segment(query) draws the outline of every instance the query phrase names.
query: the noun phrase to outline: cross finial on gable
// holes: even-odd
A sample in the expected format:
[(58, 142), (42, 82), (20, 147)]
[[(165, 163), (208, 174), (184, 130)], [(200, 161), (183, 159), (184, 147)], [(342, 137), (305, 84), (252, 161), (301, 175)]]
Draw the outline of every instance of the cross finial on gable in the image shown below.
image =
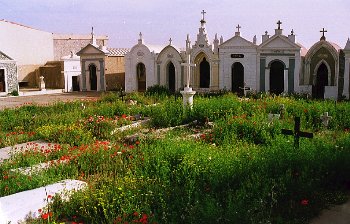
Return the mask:
[(172, 38), (170, 38), (169, 41), (169, 45), (172, 45)]
[(280, 31), (281, 27), (282, 21), (281, 23), (280, 19), (277, 23), (278, 24), (278, 28)]
[(203, 9), (201, 13), (202, 15), (202, 20), (205, 21), (205, 15), (206, 13)]
[(142, 33), (140, 31), (139, 35), (139, 39), (142, 39)]
[(321, 36), (320, 40), (326, 40), (326, 38), (324, 34), (329, 31), (325, 30), (325, 28), (324, 28), (320, 31), (322, 34), (322, 38)]
[(240, 32), (240, 28), (243, 28), (238, 24), (239, 25), (235, 28), (237, 28), (237, 32)]

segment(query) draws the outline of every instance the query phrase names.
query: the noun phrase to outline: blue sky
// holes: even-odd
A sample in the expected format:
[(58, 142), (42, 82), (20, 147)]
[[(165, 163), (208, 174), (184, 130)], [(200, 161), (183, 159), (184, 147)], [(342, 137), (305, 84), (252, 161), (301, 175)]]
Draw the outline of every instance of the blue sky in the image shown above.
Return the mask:
[(137, 43), (138, 33), (142, 32), (146, 43), (155, 44), (167, 44), (170, 37), (173, 39), (173, 43), (180, 47), (184, 47), (187, 32), (189, 34), (193, 44), (199, 27), (201, 16), (200, 12), (204, 9), (206, 13), (207, 29), (211, 43), (216, 32), (226, 40), (233, 37), (237, 24), (241, 25), (242, 36), (251, 41), (255, 34), (261, 43), (261, 35), (266, 31), (273, 35), (277, 20), (283, 21), (282, 27), (286, 36), (293, 28), (297, 36), (297, 41), (308, 48), (318, 41), (321, 35), (320, 31), (324, 26), (328, 31), (326, 39), (344, 47), (347, 39), (350, 35), (350, 0), (222, 0), (218, 1), (200, 0), (175, 0), (171, 1), (161, 0), (41, 0), (0, 0), (0, 18), (33, 27), (42, 30), (55, 33), (78, 34), (87, 34), (91, 32), (91, 26), (94, 26), (95, 33), (108, 35), (110, 40), (109, 47), (131, 47)]

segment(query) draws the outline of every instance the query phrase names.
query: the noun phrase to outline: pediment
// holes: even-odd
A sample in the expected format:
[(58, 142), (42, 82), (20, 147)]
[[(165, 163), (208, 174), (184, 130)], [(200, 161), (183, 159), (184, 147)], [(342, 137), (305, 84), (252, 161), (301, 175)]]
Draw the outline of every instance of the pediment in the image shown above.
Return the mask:
[(107, 53), (103, 51), (97, 47), (91, 44), (88, 44), (88, 45), (81, 49), (77, 54), (79, 56), (84, 55), (95, 54), (93, 55), (98, 54), (105, 54)]
[(13, 59), (4, 53), (0, 51), (0, 60), (13, 60)]
[(220, 49), (222, 47), (257, 47), (253, 43), (239, 36), (235, 36), (230, 39), (226, 41), (220, 45)]
[(277, 35), (277, 36), (271, 38), (266, 42), (261, 44), (260, 47), (260, 48), (265, 49), (288, 49), (292, 48), (296, 49), (300, 49), (300, 46), (292, 42), (286, 37)]

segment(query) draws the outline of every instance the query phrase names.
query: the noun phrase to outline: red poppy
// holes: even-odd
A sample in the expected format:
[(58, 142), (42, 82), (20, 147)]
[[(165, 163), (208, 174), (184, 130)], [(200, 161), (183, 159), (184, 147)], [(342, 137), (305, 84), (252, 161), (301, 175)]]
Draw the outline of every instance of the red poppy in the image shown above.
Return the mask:
[(52, 198), (52, 195), (48, 195), (47, 198), (50, 199)]
[(38, 209), (38, 212), (41, 213), (42, 211), (42, 209)]
[(305, 199), (301, 200), (301, 205), (304, 205), (305, 206), (309, 204), (309, 200)]
[(41, 215), (42, 219), (46, 220), (47, 218), (48, 220), (49, 215), (50, 214), (46, 213)]
[(136, 141), (135, 144), (138, 145), (140, 144), (140, 141)]
[(133, 214), (134, 216), (138, 216), (139, 215), (138, 212), (135, 211)]

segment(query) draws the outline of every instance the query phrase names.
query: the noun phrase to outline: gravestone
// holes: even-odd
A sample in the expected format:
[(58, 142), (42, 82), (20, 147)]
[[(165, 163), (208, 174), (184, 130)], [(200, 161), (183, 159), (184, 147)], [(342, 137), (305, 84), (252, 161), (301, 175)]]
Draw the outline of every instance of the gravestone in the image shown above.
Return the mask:
[(45, 87), (44, 77), (42, 76), (40, 76), (39, 90), (41, 91), (45, 91), (46, 90)]
[(275, 114), (269, 113), (268, 116), (268, 122), (270, 123), (276, 120), (279, 120), (280, 118), (280, 114)]
[(332, 116), (330, 116), (329, 117), (328, 112), (324, 112), (324, 114), (320, 116), (320, 118), (322, 122), (323, 125), (327, 128), (328, 128), (329, 122), (332, 118)]
[(187, 63), (181, 63), (181, 65), (187, 67), (187, 81), (186, 86), (184, 89), (184, 91), (180, 91), (183, 97), (183, 107), (186, 108), (192, 109), (193, 103), (193, 96), (194, 96), (196, 92), (191, 89), (193, 88), (189, 87), (191, 71), (191, 67), (195, 67), (197, 65), (195, 64), (191, 64), (190, 61), (190, 55), (189, 53)]

